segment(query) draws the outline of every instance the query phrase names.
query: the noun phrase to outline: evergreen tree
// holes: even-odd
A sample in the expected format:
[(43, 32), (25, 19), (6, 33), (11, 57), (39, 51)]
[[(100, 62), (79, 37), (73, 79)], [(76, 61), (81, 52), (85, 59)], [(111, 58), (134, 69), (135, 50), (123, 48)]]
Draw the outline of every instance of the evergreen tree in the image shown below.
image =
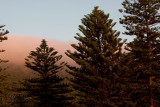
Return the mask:
[(135, 91), (134, 95), (132, 96), (133, 100), (135, 100), (137, 104), (137, 106), (141, 106), (148, 107), (148, 106), (152, 107), (158, 105), (160, 105), (160, 76), (160, 29), (159, 25), (160, 21), (160, 15), (159, 11), (160, 7), (160, 0), (125, 0), (122, 4), (125, 10), (121, 9), (120, 8), (120, 12), (122, 12), (124, 17), (123, 19), (120, 19), (120, 23), (123, 24), (127, 31), (123, 33), (130, 36), (136, 36), (134, 40), (131, 42), (127, 44), (127, 48), (126, 48), (133, 56), (133, 60), (136, 65), (134, 66), (135, 70), (134, 74), (132, 76), (132, 81), (133, 79), (136, 81), (132, 82), (134, 87), (133, 87)]
[(25, 64), (27, 65), (25, 66), (33, 70), (38, 76), (34, 78), (24, 80), (26, 81), (24, 83), (23, 81), (24, 88), (19, 89), (28, 93), (27, 97), (31, 97), (33, 98), (31, 101), (36, 103), (40, 105), (37, 106), (47, 107), (51, 107), (55, 106), (56, 107), (60, 107), (65, 106), (70, 104), (69, 100), (73, 99), (72, 98), (67, 96), (67, 93), (71, 91), (68, 86), (68, 85), (63, 82), (64, 78), (59, 77), (57, 74), (62, 68), (65, 65), (63, 61), (60, 65), (56, 64), (62, 57), (62, 55), (57, 55), (58, 52), (53, 49), (54, 48), (48, 47), (46, 40), (42, 40), (41, 46), (36, 48), (36, 51), (31, 51), (30, 54), (26, 60)]
[[(7, 40), (7, 37), (5, 35), (9, 33), (9, 32), (10, 31), (6, 30), (3, 29), (4, 25), (1, 25), (0, 28), (0, 42), (5, 41), (3, 40)], [(4, 63), (9, 61), (0, 59), (0, 63)], [(0, 65), (0, 71), (4, 70), (3, 69)], [(0, 50), (0, 53), (6, 51), (4, 50)]]
[[(9, 33), (9, 32), (10, 31), (6, 30), (3, 29), (4, 25), (1, 25), (0, 28), (0, 42), (5, 41), (3, 40), (7, 40), (7, 37), (5, 35)], [(2, 67), (2, 64), (8, 62), (7, 60), (2, 60), (0, 57), (0, 72), (6, 69)], [(1, 82), (7, 77), (4, 75), (0, 74), (0, 89), (1, 87)], [(6, 51), (4, 50), (0, 50), (0, 53)], [(0, 90), (0, 95), (2, 92), (2, 90)]]
[(103, 11), (98, 9), (98, 7), (95, 7), (91, 14), (86, 15), (84, 16), (86, 17), (81, 20), (83, 25), (79, 25), (79, 29), (84, 36), (81, 36), (81, 34), (76, 34), (78, 35), (74, 37), (80, 42), (77, 44), (73, 44), (71, 45), (76, 51), (72, 53), (71, 51), (67, 50), (66, 55), (68, 56), (76, 62), (79, 66), (80, 67), (76, 67), (68, 65), (69, 70), (68, 72), (74, 77), (70, 79), (70, 80), (74, 89), (78, 91), (77, 97), (78, 96), (79, 97), (78, 104), (86, 106), (97, 106), (101, 107), (104, 106), (108, 107), (131, 106), (133, 102), (129, 99), (127, 90), (128, 90), (127, 84), (126, 83), (129, 70), (125, 64), (124, 54), (122, 52), (122, 47), (125, 41), (121, 42), (121, 38), (118, 38), (118, 37), (120, 33), (115, 30), (113, 30), (115, 23), (113, 23), (112, 19), (109, 19), (109, 14), (105, 14)]

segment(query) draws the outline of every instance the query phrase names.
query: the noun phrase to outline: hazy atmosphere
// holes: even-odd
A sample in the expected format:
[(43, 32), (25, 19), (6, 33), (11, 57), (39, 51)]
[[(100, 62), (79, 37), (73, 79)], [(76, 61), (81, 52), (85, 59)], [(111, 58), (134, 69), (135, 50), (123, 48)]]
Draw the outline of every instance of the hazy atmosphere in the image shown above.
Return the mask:
[[(1, 48), (5, 50), (5, 52), (1, 54), (1, 58), (4, 59), (10, 60), (9, 61), (9, 63), (14, 63), (23, 64), (24, 66), (25, 62), (24, 64), (25, 59), (25, 57), (26, 59), (30, 52), (31, 51), (37, 50), (36, 49), (40, 44), (42, 39), (45, 39), (40, 37), (25, 36), (21, 35), (22, 36), (18, 35), (7, 35), (9, 36), (8, 40), (1, 43)], [(65, 42), (64, 42), (52, 39), (46, 39), (47, 42), (49, 47), (54, 47), (54, 49), (58, 51), (61, 56), (62, 54), (64, 58), (67, 62), (71, 62), (67, 60), (71, 59), (67, 57), (66, 56), (64, 53), (68, 50), (68, 49), (72, 51), (74, 51), (72, 47), (69, 45), (76, 42), (71, 41)]]
[(160, 107), (160, 12), (160, 0), (0, 0), (1, 13), (0, 22), (0, 107)]

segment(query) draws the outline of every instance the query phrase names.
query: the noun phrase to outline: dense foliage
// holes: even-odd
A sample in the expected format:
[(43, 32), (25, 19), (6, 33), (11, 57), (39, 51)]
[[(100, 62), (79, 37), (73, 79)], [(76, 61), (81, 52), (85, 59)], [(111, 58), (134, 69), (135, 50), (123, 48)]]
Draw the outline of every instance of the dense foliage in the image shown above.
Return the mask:
[[(95, 107), (159, 107), (160, 103), (160, 26), (160, 0), (125, 0), (122, 4), (124, 8), (119, 10), (123, 15), (123, 18), (120, 18), (120, 23), (123, 24), (126, 30), (123, 34), (135, 37), (133, 41), (126, 43), (126, 40), (123, 41), (119, 36), (121, 33), (113, 29), (116, 23), (114, 23), (112, 19), (109, 19), (109, 14), (105, 14), (102, 10), (99, 10), (97, 6), (93, 9), (92, 13), (85, 15), (81, 21), (83, 25), (79, 25), (80, 32), (75, 37), (78, 43), (70, 45), (76, 50), (72, 53), (69, 49), (65, 54), (73, 60), (77, 64), (69, 65), (60, 61), (62, 57), (54, 48), (48, 46), (45, 39), (42, 40), (40, 45), (35, 51), (31, 51), (29, 55), (25, 60), (25, 65), (26, 69), (22, 69), (19, 67), (12, 69), (14, 64), (11, 64), (12, 68), (10, 69), (12, 74), (7, 81), (2, 81), (6, 77), (0, 74), (0, 107), (64, 107), (69, 106), (78, 107), (76, 106), (85, 107)], [(3, 24), (0, 28), (0, 42), (7, 40), (6, 34), (8, 34), (8, 31), (3, 29)], [(62, 71), (66, 71), (69, 73), (68, 80), (57, 74)], [(4, 70), (3, 63), (8, 61), (0, 59), (0, 73)], [(28, 72), (28, 77), (24, 74), (16, 74), (13, 70)], [(0, 49), (0, 53), (5, 51)], [(23, 80), (19, 84), (19, 79)]]
[(82, 19), (82, 25), (79, 26), (79, 29), (83, 35), (77, 34), (79, 36), (75, 36), (75, 38), (80, 42), (77, 44), (72, 44), (72, 47), (77, 51), (72, 53), (68, 50), (66, 53), (66, 55), (73, 59), (80, 67), (74, 67), (67, 65), (70, 69), (69, 73), (73, 76), (73, 79), (70, 79), (75, 90), (77, 90), (79, 94), (76, 95), (80, 97), (78, 102), (79, 104), (83, 104), (86, 106), (104, 106), (111, 107), (130, 105), (131, 103), (127, 97), (127, 92), (124, 91), (128, 88), (126, 84), (125, 85), (125, 81), (127, 81), (127, 75), (129, 72), (128, 67), (123, 64), (124, 60), (122, 51), (122, 47), (125, 41), (121, 43), (121, 39), (117, 37), (121, 34), (115, 30), (113, 30), (115, 23), (113, 23), (112, 19), (109, 19), (109, 14), (105, 14), (103, 11), (98, 9), (98, 7), (95, 7), (91, 14), (85, 15), (85, 18)]
[[(6, 79), (6, 75), (2, 74), (1, 72), (5, 70), (7, 68), (2, 67), (4, 63), (8, 62), (8, 60), (5, 60), (0, 58), (0, 99), (3, 95), (1, 94), (4, 94), (3, 85), (3, 83), (1, 83), (5, 80), (3, 79)], [(8, 32), (10, 31), (6, 30), (3, 29), (4, 25), (0, 25), (0, 42), (4, 42), (2, 41), (7, 40), (6, 34), (10, 33)], [(6, 50), (1, 49), (3, 50), (0, 50), (0, 53), (4, 52)]]
[(30, 55), (26, 59), (26, 67), (27, 67), (33, 70), (37, 75), (37, 77), (33, 78), (27, 79), (23, 82), (24, 88), (21, 88), (22, 91), (26, 91), (27, 92), (27, 96), (32, 98), (31, 102), (32, 102), (39, 105), (39, 106), (46, 107), (44, 106), (50, 107), (55, 106), (60, 107), (68, 105), (70, 102), (68, 101), (72, 99), (72, 97), (68, 97), (66, 93), (68, 93), (72, 90), (70, 90), (68, 85), (64, 83), (63, 82), (64, 78), (59, 77), (57, 74), (64, 65), (64, 62), (63, 62), (58, 65), (57, 66), (57, 62), (62, 58), (62, 55), (57, 55), (58, 52), (56, 51), (52, 48), (47, 46), (47, 44), (45, 40), (42, 40), (41, 46), (36, 48), (36, 51), (31, 51)]
[(160, 29), (159, 25), (160, 21), (160, 16), (159, 12), (160, 6), (160, 1), (158, 0), (125, 0), (122, 4), (124, 8), (124, 10), (120, 9), (120, 12), (122, 12), (124, 17), (123, 19), (120, 19), (120, 23), (123, 24), (127, 31), (123, 33), (131, 36), (136, 36), (134, 40), (131, 42), (127, 44), (127, 50), (132, 54), (134, 63), (137, 64), (134, 66), (135, 70), (135, 71), (132, 77), (132, 79), (135, 81), (131, 81), (133, 84), (135, 92), (134, 91), (133, 99), (137, 104), (137, 106), (142, 106), (142, 103), (144, 107), (160, 105), (160, 53)]

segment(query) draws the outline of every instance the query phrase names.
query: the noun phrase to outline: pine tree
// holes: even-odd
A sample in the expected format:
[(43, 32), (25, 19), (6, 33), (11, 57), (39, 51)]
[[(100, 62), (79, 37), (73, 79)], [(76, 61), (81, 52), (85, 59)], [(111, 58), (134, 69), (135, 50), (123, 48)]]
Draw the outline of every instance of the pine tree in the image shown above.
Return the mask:
[(79, 41), (78, 44), (73, 44), (71, 45), (76, 51), (72, 53), (69, 49), (66, 53), (67, 57), (68, 56), (76, 62), (79, 66), (80, 67), (76, 67), (69, 65), (68, 64), (69, 71), (68, 71), (73, 77), (74, 78), (70, 79), (71, 82), (73, 87), (77, 92), (78, 99), (79, 99), (77, 103), (81, 105), (80, 106), (84, 105), (85, 106), (96, 106), (103, 107), (101, 106), (111, 107), (128, 106), (132, 105), (132, 101), (129, 99), (127, 89), (127, 85), (125, 81), (127, 81), (127, 76), (129, 72), (128, 67), (124, 65), (125, 61), (123, 56), (125, 56), (122, 52), (122, 47), (125, 41), (121, 42), (121, 38), (118, 38), (118, 37), (120, 33), (115, 30), (113, 30), (115, 23), (113, 23), (112, 19), (109, 19), (109, 14), (105, 14), (103, 11), (98, 9), (98, 7), (95, 7), (91, 14), (86, 15), (84, 16), (86, 17), (81, 20), (83, 25), (79, 25), (79, 29), (83, 35), (82, 37), (81, 34), (76, 34), (78, 35), (74, 37)]
[[(9, 32), (10, 31), (6, 30), (3, 29), (4, 25), (1, 25), (0, 28), (0, 42), (5, 41), (3, 40), (7, 40), (7, 37), (5, 35), (9, 33)], [(9, 61), (0, 59), (0, 63), (4, 63)], [(3, 69), (0, 65), (0, 71), (4, 70)], [(0, 53), (6, 51), (4, 50), (0, 50)]]
[(41, 46), (36, 48), (36, 51), (31, 51), (29, 56), (25, 59), (26, 61), (25, 63), (27, 67), (33, 70), (38, 76), (33, 78), (27, 79), (23, 82), (24, 88), (19, 89), (22, 91), (25, 91), (29, 94), (26, 96), (34, 98), (31, 101), (36, 103), (43, 107), (51, 107), (55, 106), (56, 107), (60, 107), (65, 106), (70, 104), (69, 100), (73, 99), (72, 98), (67, 96), (67, 93), (71, 92), (68, 85), (65, 83), (63, 83), (64, 78), (59, 77), (57, 74), (57, 72), (59, 72), (65, 64), (64, 62), (63, 62), (58, 65), (57, 63), (62, 57), (62, 55), (57, 55), (58, 52), (53, 49), (54, 48), (48, 47), (46, 40), (42, 40)]
[[(5, 35), (9, 33), (9, 32), (10, 31), (6, 30), (3, 29), (4, 25), (1, 25), (0, 28), (0, 42), (1, 42), (8, 39), (7, 38)], [(0, 72), (6, 69), (2, 67), (2, 64), (8, 62), (8, 60), (4, 60), (0, 59)], [(0, 74), (0, 86), (1, 86), (1, 82), (7, 77), (4, 75)], [(0, 53), (6, 51), (4, 50), (0, 50)], [(2, 92), (2, 90), (0, 90), (0, 95)], [(2, 87), (0, 87), (0, 88), (1, 88)]]
[[(133, 60), (136, 65), (135, 66), (134, 80), (135, 79), (134, 83), (136, 84), (135, 91), (133, 98), (137, 103), (137, 106), (141, 106), (148, 107), (148, 106), (152, 107), (158, 105), (160, 105), (160, 89), (160, 83), (159, 85), (160, 79), (160, 29), (159, 25), (160, 21), (160, 15), (159, 11), (160, 7), (160, 0), (125, 0), (122, 4), (125, 10), (121, 9), (120, 8), (120, 12), (122, 12), (124, 17), (123, 19), (120, 19), (120, 23), (123, 24), (127, 31), (123, 33), (130, 36), (136, 36), (134, 40), (131, 42), (127, 44), (127, 50), (134, 56)], [(139, 86), (136, 85), (138, 84)]]

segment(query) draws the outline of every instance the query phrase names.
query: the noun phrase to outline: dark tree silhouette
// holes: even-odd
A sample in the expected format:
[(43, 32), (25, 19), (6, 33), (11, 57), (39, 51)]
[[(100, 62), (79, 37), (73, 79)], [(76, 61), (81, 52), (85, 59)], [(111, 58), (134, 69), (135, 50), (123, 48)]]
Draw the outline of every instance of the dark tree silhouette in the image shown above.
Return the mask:
[[(119, 20), (121, 24), (123, 24), (127, 31), (123, 33), (131, 36), (136, 36), (133, 42), (128, 43), (127, 46), (127, 50), (134, 56), (133, 59), (136, 65), (135, 68), (134, 78), (133, 78), (135, 85), (133, 85), (135, 90), (134, 97), (133, 95), (133, 100), (135, 100), (137, 104), (137, 106), (141, 106), (148, 107), (148, 106), (152, 107), (156, 105), (160, 105), (160, 91), (157, 90), (160, 89), (160, 83), (159, 85), (160, 79), (160, 29), (159, 25), (160, 21), (160, 15), (159, 11), (160, 7), (160, 0), (125, 0), (122, 4), (124, 8), (124, 10), (120, 9), (120, 13), (121, 11), (124, 15), (124, 18)], [(139, 86), (136, 85), (139, 84)]]
[[(5, 35), (9, 33), (9, 32), (10, 31), (6, 30), (3, 29), (4, 25), (1, 25), (0, 28), (0, 42), (4, 42), (2, 41), (7, 40), (7, 37)], [(0, 63), (4, 63), (9, 61), (0, 59)], [(4, 70), (3, 69), (0, 64), (0, 71)], [(6, 51), (4, 50), (0, 50), (0, 53)]]
[(71, 92), (68, 85), (64, 83), (63, 82), (64, 78), (59, 77), (57, 74), (57, 72), (59, 72), (65, 64), (63, 62), (60, 64), (56, 64), (62, 57), (62, 55), (57, 55), (58, 52), (53, 49), (54, 48), (48, 47), (48, 46), (45, 40), (42, 40), (41, 46), (36, 48), (36, 51), (31, 51), (29, 56), (25, 59), (26, 61), (25, 63), (27, 67), (31, 69), (36, 73), (38, 74), (38, 76), (34, 78), (24, 80), (26, 81), (24, 83), (23, 81), (24, 88), (19, 89), (22, 91), (25, 91), (29, 94), (27, 95), (31, 97), (35, 100), (31, 100), (43, 107), (54, 107), (52, 106), (59, 107), (66, 106), (70, 104), (70, 100), (73, 98), (67, 96), (67, 93)]
[(101, 106), (112, 107), (127, 106), (132, 105), (132, 103), (127, 96), (127, 92), (124, 91), (128, 88), (125, 82), (127, 79), (127, 75), (129, 72), (128, 68), (123, 63), (124, 59), (123, 58), (124, 54), (122, 52), (122, 47), (125, 41), (121, 43), (121, 38), (118, 38), (118, 37), (120, 33), (115, 30), (113, 30), (115, 23), (113, 23), (112, 19), (109, 19), (109, 14), (105, 14), (103, 11), (98, 9), (98, 7), (95, 7), (91, 14), (85, 15), (85, 18), (82, 19), (82, 25), (79, 26), (79, 29), (84, 36), (79, 35), (78, 33), (75, 37), (79, 42), (78, 44), (74, 44), (70, 45), (77, 51), (73, 52), (73, 53), (68, 50), (66, 53), (66, 55), (73, 59), (80, 67), (76, 67), (68, 65), (70, 71), (68, 71), (73, 77), (73, 78), (69, 80), (71, 81), (74, 89), (78, 91), (77, 97), (78, 96), (79, 97), (78, 104), (86, 106), (98, 106), (103, 107)]
[[(4, 40), (7, 40), (7, 37), (5, 36), (7, 34), (10, 32), (8, 30), (5, 30), (3, 29), (4, 25), (2, 25), (0, 26), (0, 42), (3, 42)], [(5, 70), (6, 68), (2, 67), (2, 64), (8, 62), (8, 60), (4, 60), (0, 58), (0, 73), (1, 73), (1, 71)], [(1, 83), (6, 78), (6, 75), (0, 74), (0, 86), (1, 86)], [(0, 50), (0, 53), (4, 52), (5, 50), (2, 49), (2, 50)], [(2, 94), (2, 90), (0, 90), (0, 94)], [(3, 86), (2, 87), (3, 87)], [(0, 87), (1, 88), (1, 87)]]

